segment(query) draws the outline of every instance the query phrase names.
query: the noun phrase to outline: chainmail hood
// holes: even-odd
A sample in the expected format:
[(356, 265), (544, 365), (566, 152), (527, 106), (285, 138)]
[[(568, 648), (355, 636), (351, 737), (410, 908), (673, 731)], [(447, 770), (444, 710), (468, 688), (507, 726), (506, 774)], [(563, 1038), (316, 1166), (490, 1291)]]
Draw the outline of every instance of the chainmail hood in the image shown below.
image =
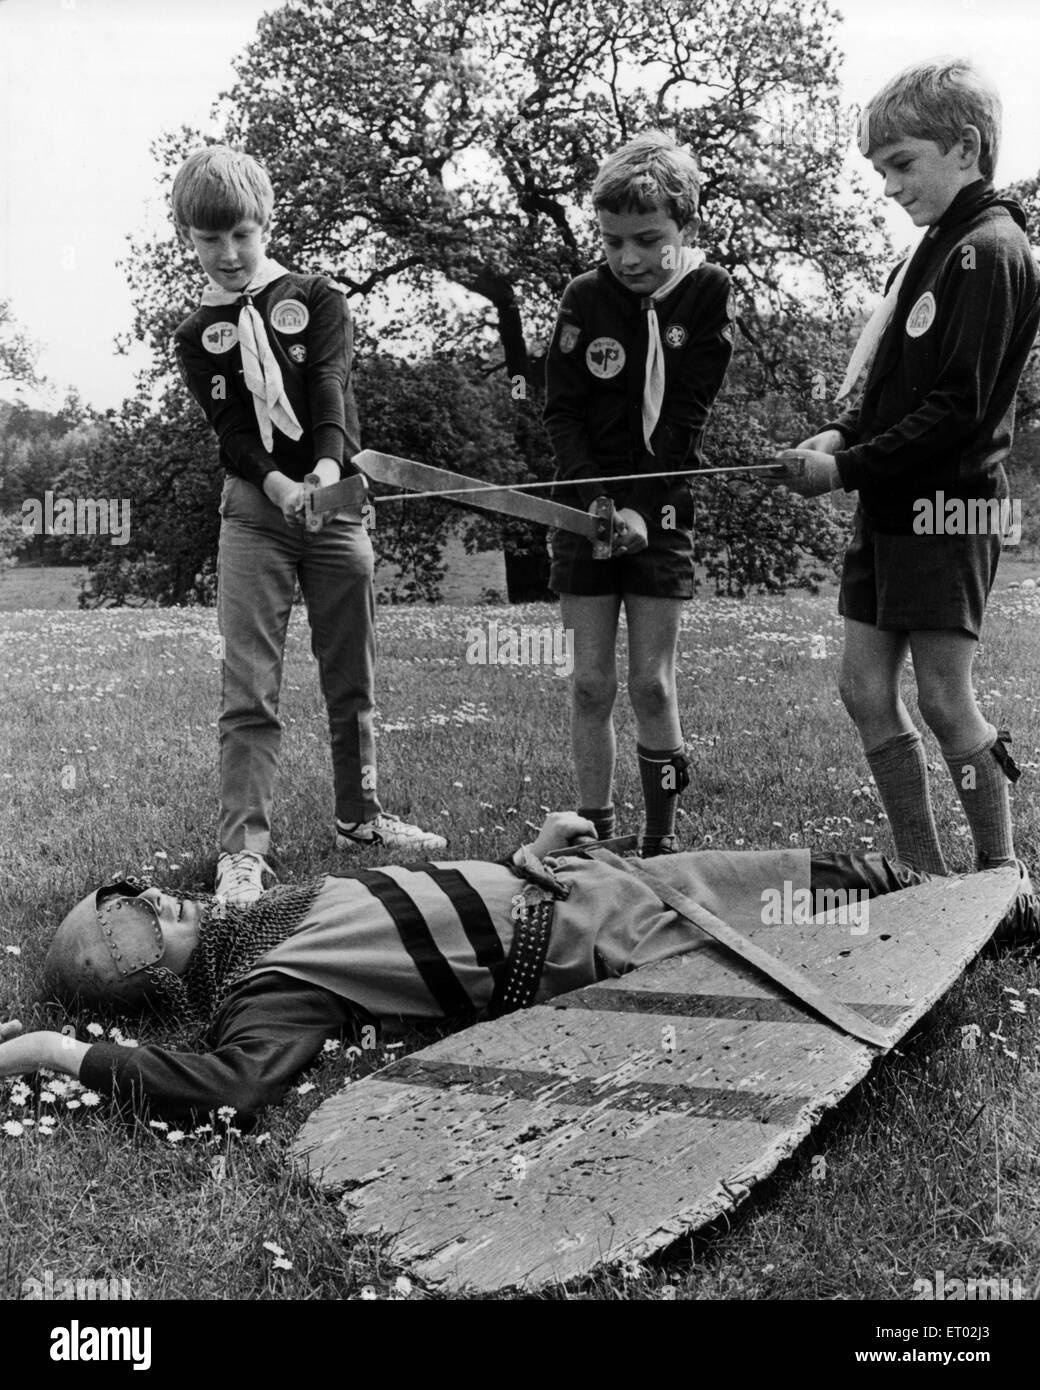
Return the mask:
[(204, 905), (197, 946), (183, 975), (179, 976), (161, 966), (152, 966), (146, 971), (153, 986), (154, 1006), (195, 1040), (203, 1034), (230, 993), (257, 961), (296, 931), (321, 890), (323, 879), (303, 884), (271, 887), (255, 904), (245, 908), (234, 907), (217, 898), (194, 899)]

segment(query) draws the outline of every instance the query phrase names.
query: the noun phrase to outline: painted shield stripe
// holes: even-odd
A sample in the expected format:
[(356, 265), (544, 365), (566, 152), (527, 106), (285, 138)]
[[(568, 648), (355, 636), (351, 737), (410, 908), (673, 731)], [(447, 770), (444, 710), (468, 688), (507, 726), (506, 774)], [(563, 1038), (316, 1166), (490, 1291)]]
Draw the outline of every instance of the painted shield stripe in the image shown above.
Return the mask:
[(612, 1108), (639, 1112), (669, 1110), (692, 1117), (723, 1120), (748, 1120), (773, 1125), (790, 1124), (813, 1099), (807, 1096), (786, 1096), (740, 1090), (637, 1081), (617, 1083), (550, 1072), (442, 1062), (413, 1055), (380, 1070), (374, 1079), (441, 1089), (456, 1086), (493, 1097), (531, 1100), (539, 1103), (588, 1108), (602, 1106), (605, 1101)]
[[(816, 1022), (807, 1010), (782, 1000), (763, 997), (685, 994), (646, 990), (604, 989), (598, 986), (580, 989), (546, 1003), (556, 1009), (577, 1008), (602, 1012), (647, 1013), (676, 1016), (744, 1020), (761, 1022), (796, 1023)], [(896, 1023), (911, 1006), (849, 1002), (849, 1007), (884, 1027)]]
[(492, 971), (505, 964), (504, 948), (484, 899), (459, 871), (429, 864), (417, 866), (415, 871), (428, 875), (448, 897), (456, 911), (465, 933), (473, 948), (476, 961), (479, 965)]
[(434, 939), (422, 913), (406, 891), (390, 877), (375, 870), (368, 870), (352, 875), (370, 891), (392, 917), (403, 944), (428, 989), (446, 1016), (473, 1013), (473, 1003), (461, 985)]

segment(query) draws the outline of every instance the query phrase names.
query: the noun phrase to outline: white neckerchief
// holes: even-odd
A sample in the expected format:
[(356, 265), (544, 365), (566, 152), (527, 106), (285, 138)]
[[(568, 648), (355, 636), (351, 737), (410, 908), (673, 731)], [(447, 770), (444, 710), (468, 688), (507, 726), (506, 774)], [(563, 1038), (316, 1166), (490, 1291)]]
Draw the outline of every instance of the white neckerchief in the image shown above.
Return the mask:
[(652, 455), (651, 439), (660, 417), (665, 391), (665, 359), (655, 302), (670, 294), (683, 279), (705, 261), (704, 252), (684, 244), (680, 250), (679, 266), (668, 280), (652, 293), (647, 313), (648, 329), (648, 341), (642, 412), (644, 439), (647, 451)]
[[(251, 393), (261, 438), (267, 453), (273, 452), (273, 426), (293, 440), (299, 439), (303, 431), (285, 391), (281, 372), (268, 340), (262, 317), (247, 299), (240, 312), (237, 326), (245, 382)], [(288, 272), (274, 260), (265, 260), (246, 289), (239, 292), (226, 291), (211, 279), (201, 299), (204, 306), (236, 304), (243, 296), (251, 296)]]
[(840, 388), (835, 399), (840, 402), (851, 393), (863, 373), (868, 372), (875, 356), (882, 338), (893, 317), (899, 292), (916, 252), (915, 247), (905, 258), (889, 288), (866, 322), (854, 347)]

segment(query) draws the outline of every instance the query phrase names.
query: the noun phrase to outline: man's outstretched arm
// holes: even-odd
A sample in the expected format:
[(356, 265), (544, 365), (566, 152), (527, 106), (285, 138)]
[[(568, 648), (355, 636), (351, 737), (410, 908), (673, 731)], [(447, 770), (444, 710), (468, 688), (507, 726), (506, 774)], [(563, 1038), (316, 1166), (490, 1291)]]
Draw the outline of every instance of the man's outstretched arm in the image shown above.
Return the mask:
[(60, 1072), (78, 1078), (83, 1058), (90, 1046), (59, 1032), (45, 1031), (23, 1032), (20, 1020), (0, 1024), (0, 1078), (16, 1076), (44, 1069)]
[(0, 1043), (0, 1075), (14, 1075), (44, 1067), (76, 1075), (85, 1085), (123, 1104), (148, 1105), (155, 1114), (184, 1115), (231, 1106), (241, 1118), (281, 1099), (301, 1071), (319, 1054), (325, 1041), (336, 1036), (360, 1014), (346, 999), (271, 971), (234, 993), (217, 1018), (210, 1051), (196, 1053), (178, 1051), (156, 1046), (127, 1047), (109, 1042), (87, 1045), (54, 1033), (34, 1033)]

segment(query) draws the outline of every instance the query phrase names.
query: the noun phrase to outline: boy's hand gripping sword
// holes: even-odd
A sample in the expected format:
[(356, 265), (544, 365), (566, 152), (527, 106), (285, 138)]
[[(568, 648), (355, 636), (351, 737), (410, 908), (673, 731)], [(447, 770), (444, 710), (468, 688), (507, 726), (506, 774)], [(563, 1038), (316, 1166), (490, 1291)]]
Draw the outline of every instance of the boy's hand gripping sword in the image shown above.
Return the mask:
[(311, 487), (307, 494), (305, 516), (308, 529), (320, 529), (322, 513), (348, 506), (360, 506), (367, 496), (367, 478), (406, 489), (408, 494), (419, 493), (479, 509), (559, 528), (584, 536), (592, 542), (594, 559), (606, 559), (610, 556), (614, 531), (614, 507), (610, 497), (597, 498), (589, 512), (531, 495), (507, 486), (496, 487), (467, 476), (372, 450), (364, 450), (352, 460), (363, 471), (326, 487)]

